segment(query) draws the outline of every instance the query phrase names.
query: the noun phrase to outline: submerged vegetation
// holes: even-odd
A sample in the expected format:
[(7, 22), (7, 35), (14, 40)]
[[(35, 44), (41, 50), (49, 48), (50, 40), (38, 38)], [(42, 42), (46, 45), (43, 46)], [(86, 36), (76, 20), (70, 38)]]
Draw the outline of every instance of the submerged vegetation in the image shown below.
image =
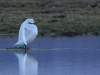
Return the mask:
[(88, 2), (92, 4), (98, 3), (99, 5), (100, 1), (98, 0), (64, 0), (21, 0), (23, 1), (17, 0), (1, 0), (0, 3), (0, 34), (18, 34), (18, 31), (21, 24), (25, 19), (30, 17), (35, 19), (37, 25), (39, 30), (39, 35), (46, 36), (44, 35), (61, 36), (71, 36), (80, 35), (87, 34), (85, 35), (91, 34), (96, 35), (100, 35), (100, 8), (94, 7), (89, 7), (87, 4)]

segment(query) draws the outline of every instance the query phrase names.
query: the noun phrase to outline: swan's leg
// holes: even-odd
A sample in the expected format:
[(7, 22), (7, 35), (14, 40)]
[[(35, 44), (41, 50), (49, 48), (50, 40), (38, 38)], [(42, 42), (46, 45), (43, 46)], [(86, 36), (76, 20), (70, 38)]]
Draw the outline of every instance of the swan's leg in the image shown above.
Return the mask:
[(26, 52), (26, 44), (25, 46), (25, 54)]

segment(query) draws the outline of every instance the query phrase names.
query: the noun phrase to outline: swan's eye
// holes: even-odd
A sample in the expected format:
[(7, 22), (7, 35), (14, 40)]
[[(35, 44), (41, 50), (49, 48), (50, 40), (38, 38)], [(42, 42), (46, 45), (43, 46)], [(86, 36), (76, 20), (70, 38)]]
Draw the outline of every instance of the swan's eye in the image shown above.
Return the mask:
[(35, 23), (28, 22), (28, 24), (33, 24)]

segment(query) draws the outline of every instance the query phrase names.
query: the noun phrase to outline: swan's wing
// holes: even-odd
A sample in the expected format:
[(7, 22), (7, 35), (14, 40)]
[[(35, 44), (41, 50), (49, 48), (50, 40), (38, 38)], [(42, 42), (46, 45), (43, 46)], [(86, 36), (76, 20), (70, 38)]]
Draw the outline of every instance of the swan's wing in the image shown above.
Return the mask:
[(31, 31), (32, 31), (32, 28), (26, 28), (26, 30)]
[(27, 42), (25, 36), (25, 27), (22, 32), (22, 38), (25, 45), (27, 45)]

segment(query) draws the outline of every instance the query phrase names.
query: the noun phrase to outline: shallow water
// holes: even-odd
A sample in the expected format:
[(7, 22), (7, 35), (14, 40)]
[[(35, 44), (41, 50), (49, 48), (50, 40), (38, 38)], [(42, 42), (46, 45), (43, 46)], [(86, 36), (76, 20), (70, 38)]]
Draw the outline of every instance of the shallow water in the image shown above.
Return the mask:
[[(35, 48), (39, 48), (42, 50), (31, 50), (27, 51), (27, 53), (34, 57), (38, 62), (38, 75), (99, 75), (100, 73), (100, 43), (99, 45), (100, 40), (100, 36), (94, 37), (96, 36), (78, 36), (76, 37), (69, 38), (67, 37), (61, 37), (57, 38), (47, 37), (37, 37), (32, 43), (28, 45), (28, 47)], [(1, 50), (0, 53), (0, 75), (19, 75), (18, 60), (16, 56), (15, 57), (14, 52), (18, 52), (23, 53), (23, 51), (22, 50), (12, 51), (5, 51)], [(13, 44), (17, 41), (17, 37), (12, 37), (14, 38), (8, 37), (0, 39), (0, 43), (1, 48), (4, 48), (8, 47), (12, 47)], [(52, 50), (44, 50), (41, 48), (55, 48)], [(2, 41), (3, 43), (3, 47), (1, 46)]]
[[(59, 37), (55, 38), (49, 37), (37, 37), (32, 43), (28, 44), (28, 46), (26, 47), (33, 48), (55, 48), (58, 49), (56, 48), (62, 49), (60, 48), (66, 49), (70, 49), (74, 48), (75, 50), (76, 48), (80, 49), (78, 48), (83, 49), (99, 49), (100, 47), (99, 42), (100, 44), (100, 36), (77, 36), (75, 37), (71, 37), (73, 38), (67, 37)], [(14, 37), (10, 36), (0, 36), (0, 48), (10, 48), (15, 47), (13, 45), (17, 42), (18, 38), (17, 36), (12, 36)]]

